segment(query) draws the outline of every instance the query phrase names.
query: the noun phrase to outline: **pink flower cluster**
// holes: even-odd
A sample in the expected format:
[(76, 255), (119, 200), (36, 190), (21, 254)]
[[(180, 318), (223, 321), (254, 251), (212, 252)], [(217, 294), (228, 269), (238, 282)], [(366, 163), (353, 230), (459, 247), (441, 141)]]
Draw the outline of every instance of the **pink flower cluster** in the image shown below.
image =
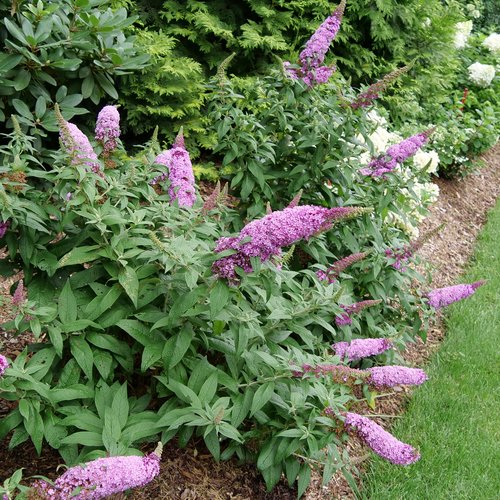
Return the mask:
[[(92, 461), (82, 466), (76, 466), (69, 469), (52, 484), (42, 481), (36, 482), (33, 487), (43, 498), (53, 500), (65, 500), (69, 498), (82, 499), (99, 499), (137, 487), (144, 486), (157, 476), (160, 471), (160, 456), (155, 452), (144, 457), (134, 456), (125, 456), (101, 458)], [(75, 495), (71, 494), (79, 487), (79, 492)]]
[(335, 321), (338, 326), (342, 326), (351, 325), (352, 323), (351, 315), (357, 313), (366, 308), (380, 303), (382, 300), (364, 300), (351, 305), (341, 305), (345, 312), (340, 315), (335, 317)]
[(436, 289), (428, 293), (429, 302), (428, 302), (431, 307), (438, 309), (445, 307), (453, 303), (466, 298), (472, 295), (476, 289), (483, 285), (486, 282), (482, 280), (469, 284), (462, 284)]
[(415, 154), (428, 140), (431, 131), (425, 131), (410, 137), (397, 144), (390, 146), (386, 153), (372, 160), (367, 167), (360, 169), (361, 173), (366, 176), (376, 177), (380, 177), (394, 170), (396, 166)]
[(92, 147), (86, 135), (75, 125), (69, 122), (65, 122), (66, 130), (61, 129), (60, 134), (61, 140), (68, 153), (73, 157), (72, 164), (77, 165), (83, 163), (90, 167), (94, 173), (100, 171), (100, 165), (97, 156)]
[(95, 132), (95, 139), (103, 143), (104, 151), (105, 153), (109, 153), (117, 147), (117, 139), (120, 135), (120, 116), (116, 106), (105, 106), (99, 113), (97, 118)]
[(2, 238), (6, 233), (10, 225), (10, 221), (8, 220), (6, 221), (4, 221), (0, 222), (0, 238)]
[(16, 289), (12, 297), (12, 304), (16, 306), (19, 306), (23, 304), (27, 299), (27, 294), (25, 288), (24, 290), (24, 285), (23, 280), (20, 280)]
[[(179, 206), (183, 206), (192, 207), (196, 200), (196, 195), (194, 185), (195, 181), (194, 178), (193, 169), (189, 154), (185, 147), (182, 131), (177, 137), (171, 149), (163, 152), (155, 158), (155, 163), (168, 166), (168, 177), (170, 182), (169, 195), (172, 203), (177, 199)], [(153, 185), (157, 184), (165, 179), (167, 174), (163, 174), (154, 178), (151, 184)]]
[(326, 55), (332, 42), (335, 38), (339, 30), (345, 7), (345, 0), (343, 0), (335, 10), (320, 26), (308, 41), (299, 56), (300, 69), (292, 69), (289, 62), (285, 62), (285, 69), (292, 80), (301, 78), (310, 87), (316, 84), (326, 83), (335, 70), (335, 67), (326, 66), (322, 66)]
[(10, 366), (6, 357), (0, 354), (0, 376), (2, 376), (7, 368)]
[[(281, 248), (288, 246), (302, 239), (307, 239), (321, 231), (330, 229), (334, 220), (349, 218), (364, 213), (366, 209), (355, 207), (343, 207), (327, 208), (318, 206), (304, 205), (273, 212), (258, 220), (253, 221), (246, 225), (237, 237), (223, 237), (218, 240), (215, 250), (218, 253), (231, 249), (236, 250), (235, 254), (217, 260), (213, 265), (213, 271), (220, 276), (232, 280), (236, 279), (235, 268), (240, 267), (247, 273), (252, 271), (250, 257), (259, 257), (262, 262), (281, 254)], [(249, 237), (251, 241), (246, 241)]]
[(355, 361), (370, 356), (377, 355), (393, 347), (392, 343), (389, 339), (383, 338), (370, 338), (368, 339), (355, 339), (349, 342), (338, 342), (332, 345), (336, 355), (340, 356), (343, 360), (346, 356), (348, 361)]
[(365, 258), (369, 254), (365, 253), (358, 253), (352, 254), (336, 262), (325, 271), (320, 270), (316, 273), (319, 279), (323, 281), (327, 281), (330, 283), (334, 283), (340, 274), (342, 272), (348, 267), (357, 262)]
[(413, 447), (398, 440), (379, 425), (368, 418), (354, 413), (347, 412), (345, 416), (345, 426), (347, 430), (354, 432), (378, 455), (394, 464), (401, 465), (408, 465), (417, 461), (421, 456)]
[(429, 379), (426, 374), (422, 369), (405, 367), (403, 366), (380, 366), (370, 368), (367, 370), (370, 374), (368, 382), (378, 388), (387, 387), (393, 387), (399, 385), (420, 385)]

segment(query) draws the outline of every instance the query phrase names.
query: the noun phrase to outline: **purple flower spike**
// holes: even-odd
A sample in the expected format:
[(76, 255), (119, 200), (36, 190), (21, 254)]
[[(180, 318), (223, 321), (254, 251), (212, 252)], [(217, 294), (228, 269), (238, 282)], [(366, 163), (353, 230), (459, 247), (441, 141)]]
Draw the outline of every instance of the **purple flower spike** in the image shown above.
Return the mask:
[(362, 253), (358, 253), (352, 254), (336, 262), (325, 271), (317, 271), (317, 275), (319, 279), (323, 281), (327, 281), (330, 283), (334, 283), (340, 274), (342, 272), (348, 267), (355, 263), (364, 259), (369, 253), (364, 252)]
[(23, 280), (20, 280), (16, 289), (12, 297), (12, 304), (16, 306), (19, 306), (23, 304), (27, 299), (27, 294), (24, 288)]
[(445, 307), (453, 303), (466, 298), (472, 295), (476, 289), (483, 285), (486, 281), (482, 280), (469, 284), (462, 284), (436, 289), (432, 291), (428, 294), (429, 304), (432, 308), (438, 309)]
[(399, 143), (388, 148), (387, 152), (372, 160), (367, 167), (360, 169), (361, 173), (366, 176), (377, 177), (381, 177), (395, 169), (397, 165), (415, 154), (428, 140), (433, 129), (431, 129), (418, 134), (417, 134), (406, 139)]
[(2, 376), (7, 368), (10, 366), (6, 357), (0, 354), (0, 376)]
[(8, 220), (6, 221), (4, 221), (0, 222), (0, 238), (4, 238), (3, 237), (6, 233), (10, 225), (10, 221)]
[(387, 387), (393, 387), (399, 385), (422, 385), (428, 378), (426, 374), (423, 370), (416, 368), (410, 368), (402, 366), (381, 366), (379, 367), (374, 367), (367, 370), (370, 374), (368, 382), (378, 388)]
[[(82, 466), (76, 466), (69, 469), (61, 476), (52, 485), (43, 481), (39, 481), (34, 484), (34, 488), (44, 497), (53, 500), (65, 500), (69, 498), (82, 499), (101, 499), (113, 494), (123, 492), (131, 488), (143, 486), (153, 480), (160, 473), (160, 466), (161, 446), (159, 446), (160, 452), (156, 451), (144, 457), (134, 456), (124, 456), (101, 458), (92, 461)], [(77, 488), (81, 489), (75, 497), (71, 494)]]
[[(253, 221), (246, 225), (237, 237), (224, 237), (219, 239), (215, 249), (217, 253), (230, 249), (237, 250), (235, 254), (217, 260), (213, 265), (213, 271), (220, 276), (232, 280), (236, 279), (235, 268), (240, 267), (247, 273), (252, 271), (250, 257), (258, 257), (263, 262), (281, 254), (281, 248), (289, 246), (302, 239), (308, 239), (318, 233), (329, 229), (336, 220), (355, 217), (370, 210), (357, 207), (337, 207), (329, 209), (324, 207), (304, 205), (273, 212), (258, 220)], [(241, 242), (248, 238), (252, 239), (244, 243)]]
[(69, 122), (65, 122), (66, 131), (61, 129), (60, 134), (61, 140), (68, 153), (73, 156), (72, 163), (73, 165), (77, 165), (83, 163), (90, 167), (94, 174), (100, 170), (100, 165), (98, 161), (97, 156), (92, 147), (86, 135), (75, 125)]
[(382, 300), (366, 300), (355, 303), (351, 305), (341, 305), (345, 312), (335, 317), (335, 321), (338, 326), (343, 326), (352, 324), (351, 315), (357, 313), (366, 308), (380, 303)]
[(105, 106), (99, 113), (97, 119), (95, 133), (95, 139), (103, 143), (104, 152), (108, 153), (115, 149), (117, 145), (117, 139), (120, 135), (120, 125), (119, 127), (120, 117), (119, 112), (115, 106)]
[[(177, 137), (172, 148), (172, 149), (163, 152), (155, 158), (155, 163), (161, 164), (168, 167), (168, 176), (170, 181), (169, 194), (171, 202), (177, 199), (179, 206), (192, 207), (196, 200), (196, 195), (194, 185), (195, 182), (192, 165), (188, 151), (184, 148), (184, 140), (181, 132)], [(166, 174), (163, 174), (153, 179), (152, 184), (156, 184), (166, 178)]]
[(348, 361), (353, 361), (379, 354), (393, 347), (392, 343), (389, 339), (383, 338), (375, 338), (371, 339), (355, 339), (350, 342), (339, 342), (332, 345), (336, 355), (340, 356), (342, 358), (347, 357)]
[(355, 432), (373, 451), (383, 458), (394, 464), (401, 465), (408, 465), (417, 461), (421, 456), (413, 447), (398, 440), (379, 425), (368, 418), (357, 414), (347, 412), (345, 418), (345, 425), (347, 430)]

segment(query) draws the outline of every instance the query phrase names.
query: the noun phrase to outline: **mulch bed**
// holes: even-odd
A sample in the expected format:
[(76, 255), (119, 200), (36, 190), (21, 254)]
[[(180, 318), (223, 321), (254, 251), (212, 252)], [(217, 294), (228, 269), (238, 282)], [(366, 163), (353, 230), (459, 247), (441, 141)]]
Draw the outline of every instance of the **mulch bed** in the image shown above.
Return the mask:
[[(471, 256), (477, 235), (486, 220), (487, 212), (494, 204), (500, 192), (500, 143), (483, 156), (487, 166), (462, 180), (435, 179), (441, 194), (421, 228), (422, 233), (443, 223), (447, 226), (420, 249), (420, 255), (431, 263), (434, 287), (446, 286), (455, 283)], [(289, 488), (283, 479), (271, 493), (266, 493), (264, 481), (253, 465), (238, 465), (235, 461), (216, 463), (202, 444), (193, 443), (184, 449), (179, 449), (174, 442), (167, 445), (164, 450), (160, 476), (147, 487), (133, 493), (127, 497), (139, 500), (152, 499), (193, 500), (197, 499), (232, 500), (253, 500), (266, 499), (285, 500), (296, 498), (296, 490)], [(55, 469), (60, 462), (59, 454), (47, 448), (39, 458), (30, 444), (26, 443), (9, 452), (6, 440), (0, 443), (0, 482), (19, 467), (25, 467), (24, 477), (40, 474), (53, 478), (60, 474)], [(327, 498), (348, 499), (354, 498), (352, 491), (340, 474), (335, 475), (327, 487), (322, 487), (320, 474), (313, 473), (313, 480), (305, 496), (306, 500), (314, 500)], [(420, 341), (408, 347), (404, 355), (410, 365), (421, 366), (426, 362), (444, 337), (443, 325), (439, 321), (429, 330), (426, 344)], [(405, 388), (379, 400), (373, 413), (388, 415), (395, 418), (375, 419), (386, 428), (403, 410), (412, 392)], [(14, 358), (31, 339), (25, 338), (9, 339), (5, 332), (0, 329), (0, 340), (3, 344), (3, 353)], [(349, 447), (355, 462), (361, 463), (370, 456), (361, 443), (352, 440)], [(0, 308), (0, 322), (11, 315), (8, 300)], [(0, 294), (7, 295), (12, 279), (0, 283)], [(8, 402), (0, 400), (0, 417), (8, 411)], [(114, 498), (126, 498), (120, 494)]]

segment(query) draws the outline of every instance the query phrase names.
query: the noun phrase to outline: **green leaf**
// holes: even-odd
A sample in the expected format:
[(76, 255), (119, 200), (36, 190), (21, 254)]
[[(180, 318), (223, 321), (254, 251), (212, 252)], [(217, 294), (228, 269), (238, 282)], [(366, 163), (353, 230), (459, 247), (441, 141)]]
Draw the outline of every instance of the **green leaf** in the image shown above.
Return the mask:
[(282, 464), (280, 463), (272, 466), (261, 471), (265, 481), (267, 491), (270, 492), (278, 482), (280, 480), (282, 471)]
[(214, 428), (208, 435), (204, 437), (204, 441), (208, 449), (214, 458), (218, 462), (220, 459), (220, 444), (219, 439), (217, 433)]
[(125, 426), (129, 416), (129, 403), (127, 393), (127, 385), (125, 382), (118, 390), (115, 394), (113, 400), (111, 407), (111, 410), (114, 417), (117, 420), (121, 431)]
[(24, 34), (20, 29), (18, 29), (20, 28), (7, 18), (4, 18), (3, 22), (5, 27), (6, 27), (10, 34), (15, 37), (18, 41), (20, 41), (25, 45), (29, 45)]
[(105, 295), (98, 295), (89, 303), (85, 309), (84, 314), (89, 320), (95, 320), (100, 317), (103, 313), (112, 307), (114, 303), (118, 300), (122, 292), (122, 287), (118, 284), (114, 284)]
[(109, 352), (98, 350), (93, 351), (94, 360), (94, 364), (98, 371), (101, 377), (106, 380), (111, 376), (113, 367), (113, 356)]
[(114, 86), (103, 74), (97, 73), (94, 75), (97, 82), (102, 89), (109, 95), (114, 99), (118, 99), (119, 97), (117, 92)]
[(310, 482), (311, 476), (311, 469), (307, 463), (301, 466), (300, 472), (298, 476), (298, 485), (297, 487), (298, 491), (297, 495), (299, 499), (303, 495), (307, 488)]
[(82, 384), (75, 384), (64, 388), (58, 388), (56, 387), (50, 390), (51, 401), (54, 403), (58, 403), (64, 401), (68, 401), (78, 399), (92, 399), (94, 396), (94, 390), (91, 388)]
[(234, 400), (234, 404), (233, 408), (231, 412), (231, 423), (234, 427), (238, 428), (247, 416), (250, 410), (252, 403), (254, 393), (251, 389), (247, 389), (243, 394), (239, 394)]
[(177, 365), (183, 358), (189, 348), (194, 337), (194, 333), (191, 325), (187, 324), (179, 333), (170, 339), (165, 345), (162, 356), (166, 363), (168, 369), (171, 369)]
[(13, 98), (12, 103), (17, 112), (23, 117), (31, 121), (33, 120), (33, 116), (30, 110), (24, 101), (22, 101), (18, 99), (14, 99)]
[(89, 345), (85, 339), (81, 337), (74, 336), (70, 338), (70, 349), (73, 356), (89, 380), (93, 380), (93, 367), (94, 363), (92, 350)]
[(229, 288), (226, 283), (222, 280), (218, 280), (213, 288), (210, 293), (210, 316), (212, 320), (216, 318), (217, 314), (223, 310), (228, 301), (229, 297)]
[(87, 263), (96, 259), (100, 256), (99, 255), (98, 249), (101, 248), (97, 245), (93, 245), (89, 246), (84, 246), (75, 248), (62, 257), (59, 261), (57, 267), (58, 268), (71, 265)]
[(136, 307), (137, 307), (137, 303), (139, 290), (139, 281), (137, 277), (136, 273), (134, 269), (128, 266), (120, 270), (118, 276), (119, 282)]
[(213, 372), (207, 379), (201, 388), (198, 395), (202, 403), (210, 404), (212, 400), (216, 393), (218, 384), (218, 376), (217, 372)]
[(101, 447), (103, 446), (102, 435), (96, 432), (90, 432), (86, 431), (84, 432), (77, 432), (70, 435), (62, 439), (60, 443), (67, 444), (75, 444), (83, 446)]
[(90, 326), (94, 328), (100, 330), (104, 329), (98, 324), (90, 320), (86, 319), (80, 319), (67, 323), (65, 323), (62, 328), (62, 332), (69, 333), (78, 332), (84, 330)]
[(161, 359), (164, 346), (161, 344), (156, 343), (154, 344), (150, 344), (145, 347), (142, 354), (141, 367), (141, 371), (144, 372)]
[[(21, 91), (28, 87), (31, 80), (31, 73), (24, 69), (20, 69), (22, 70), (18, 71), (14, 79), (14, 87), (16, 91)], [(31, 112), (28, 117), (25, 110), (23, 114), (19, 111), (25, 118), (32, 119)], [(41, 97), (40, 98), (45, 99)], [(17, 106), (16, 109), (17, 111)]]
[(58, 302), (58, 314), (60, 319), (63, 324), (72, 322), (76, 321), (77, 317), (77, 303), (71, 287), (70, 280), (68, 279), (60, 294)]
[(83, 79), (81, 89), (82, 94), (85, 99), (89, 98), (91, 96), (94, 89), (95, 83), (94, 79), (92, 74), (89, 74), (88, 76)]
[(259, 410), (269, 401), (271, 397), (274, 392), (274, 388), (275, 386), (274, 382), (266, 382), (257, 389), (252, 402), (250, 415), (252, 416)]
[(5, 73), (9, 71), (14, 68), (22, 61), (23, 57), (22, 55), (18, 55), (2, 53), (0, 56), (0, 74)]

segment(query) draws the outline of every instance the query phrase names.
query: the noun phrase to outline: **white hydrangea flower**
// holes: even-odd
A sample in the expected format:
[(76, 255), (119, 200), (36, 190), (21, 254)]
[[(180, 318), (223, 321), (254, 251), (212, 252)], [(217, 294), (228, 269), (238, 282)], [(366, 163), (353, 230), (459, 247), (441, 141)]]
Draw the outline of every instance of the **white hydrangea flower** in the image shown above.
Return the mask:
[(408, 235), (409, 235), (411, 239), (416, 239), (419, 235), (419, 231), (417, 227), (405, 220), (398, 214), (392, 211), (388, 213), (388, 214), (385, 220), (386, 224), (397, 227), (402, 230)]
[(476, 62), (468, 67), (469, 74), (469, 78), (472, 82), (481, 87), (486, 87), (490, 85), (492, 80), (495, 76), (495, 67), (491, 65), (484, 64)]
[(460, 22), (455, 25), (456, 30), (454, 44), (455, 48), (460, 49), (464, 49), (473, 27), (473, 23), (470, 19), (469, 21)]
[(492, 33), (483, 41), (482, 45), (495, 54), (500, 53), (500, 34), (496, 33)]
[(373, 109), (367, 113), (367, 118), (373, 123), (379, 126), (383, 126), (387, 125), (387, 121), (384, 117), (380, 115), (376, 109)]
[(414, 165), (418, 170), (422, 170), (428, 163), (427, 173), (436, 173), (439, 163), (440, 159), (438, 153), (433, 150), (426, 152), (419, 150), (413, 157), (413, 161)]

